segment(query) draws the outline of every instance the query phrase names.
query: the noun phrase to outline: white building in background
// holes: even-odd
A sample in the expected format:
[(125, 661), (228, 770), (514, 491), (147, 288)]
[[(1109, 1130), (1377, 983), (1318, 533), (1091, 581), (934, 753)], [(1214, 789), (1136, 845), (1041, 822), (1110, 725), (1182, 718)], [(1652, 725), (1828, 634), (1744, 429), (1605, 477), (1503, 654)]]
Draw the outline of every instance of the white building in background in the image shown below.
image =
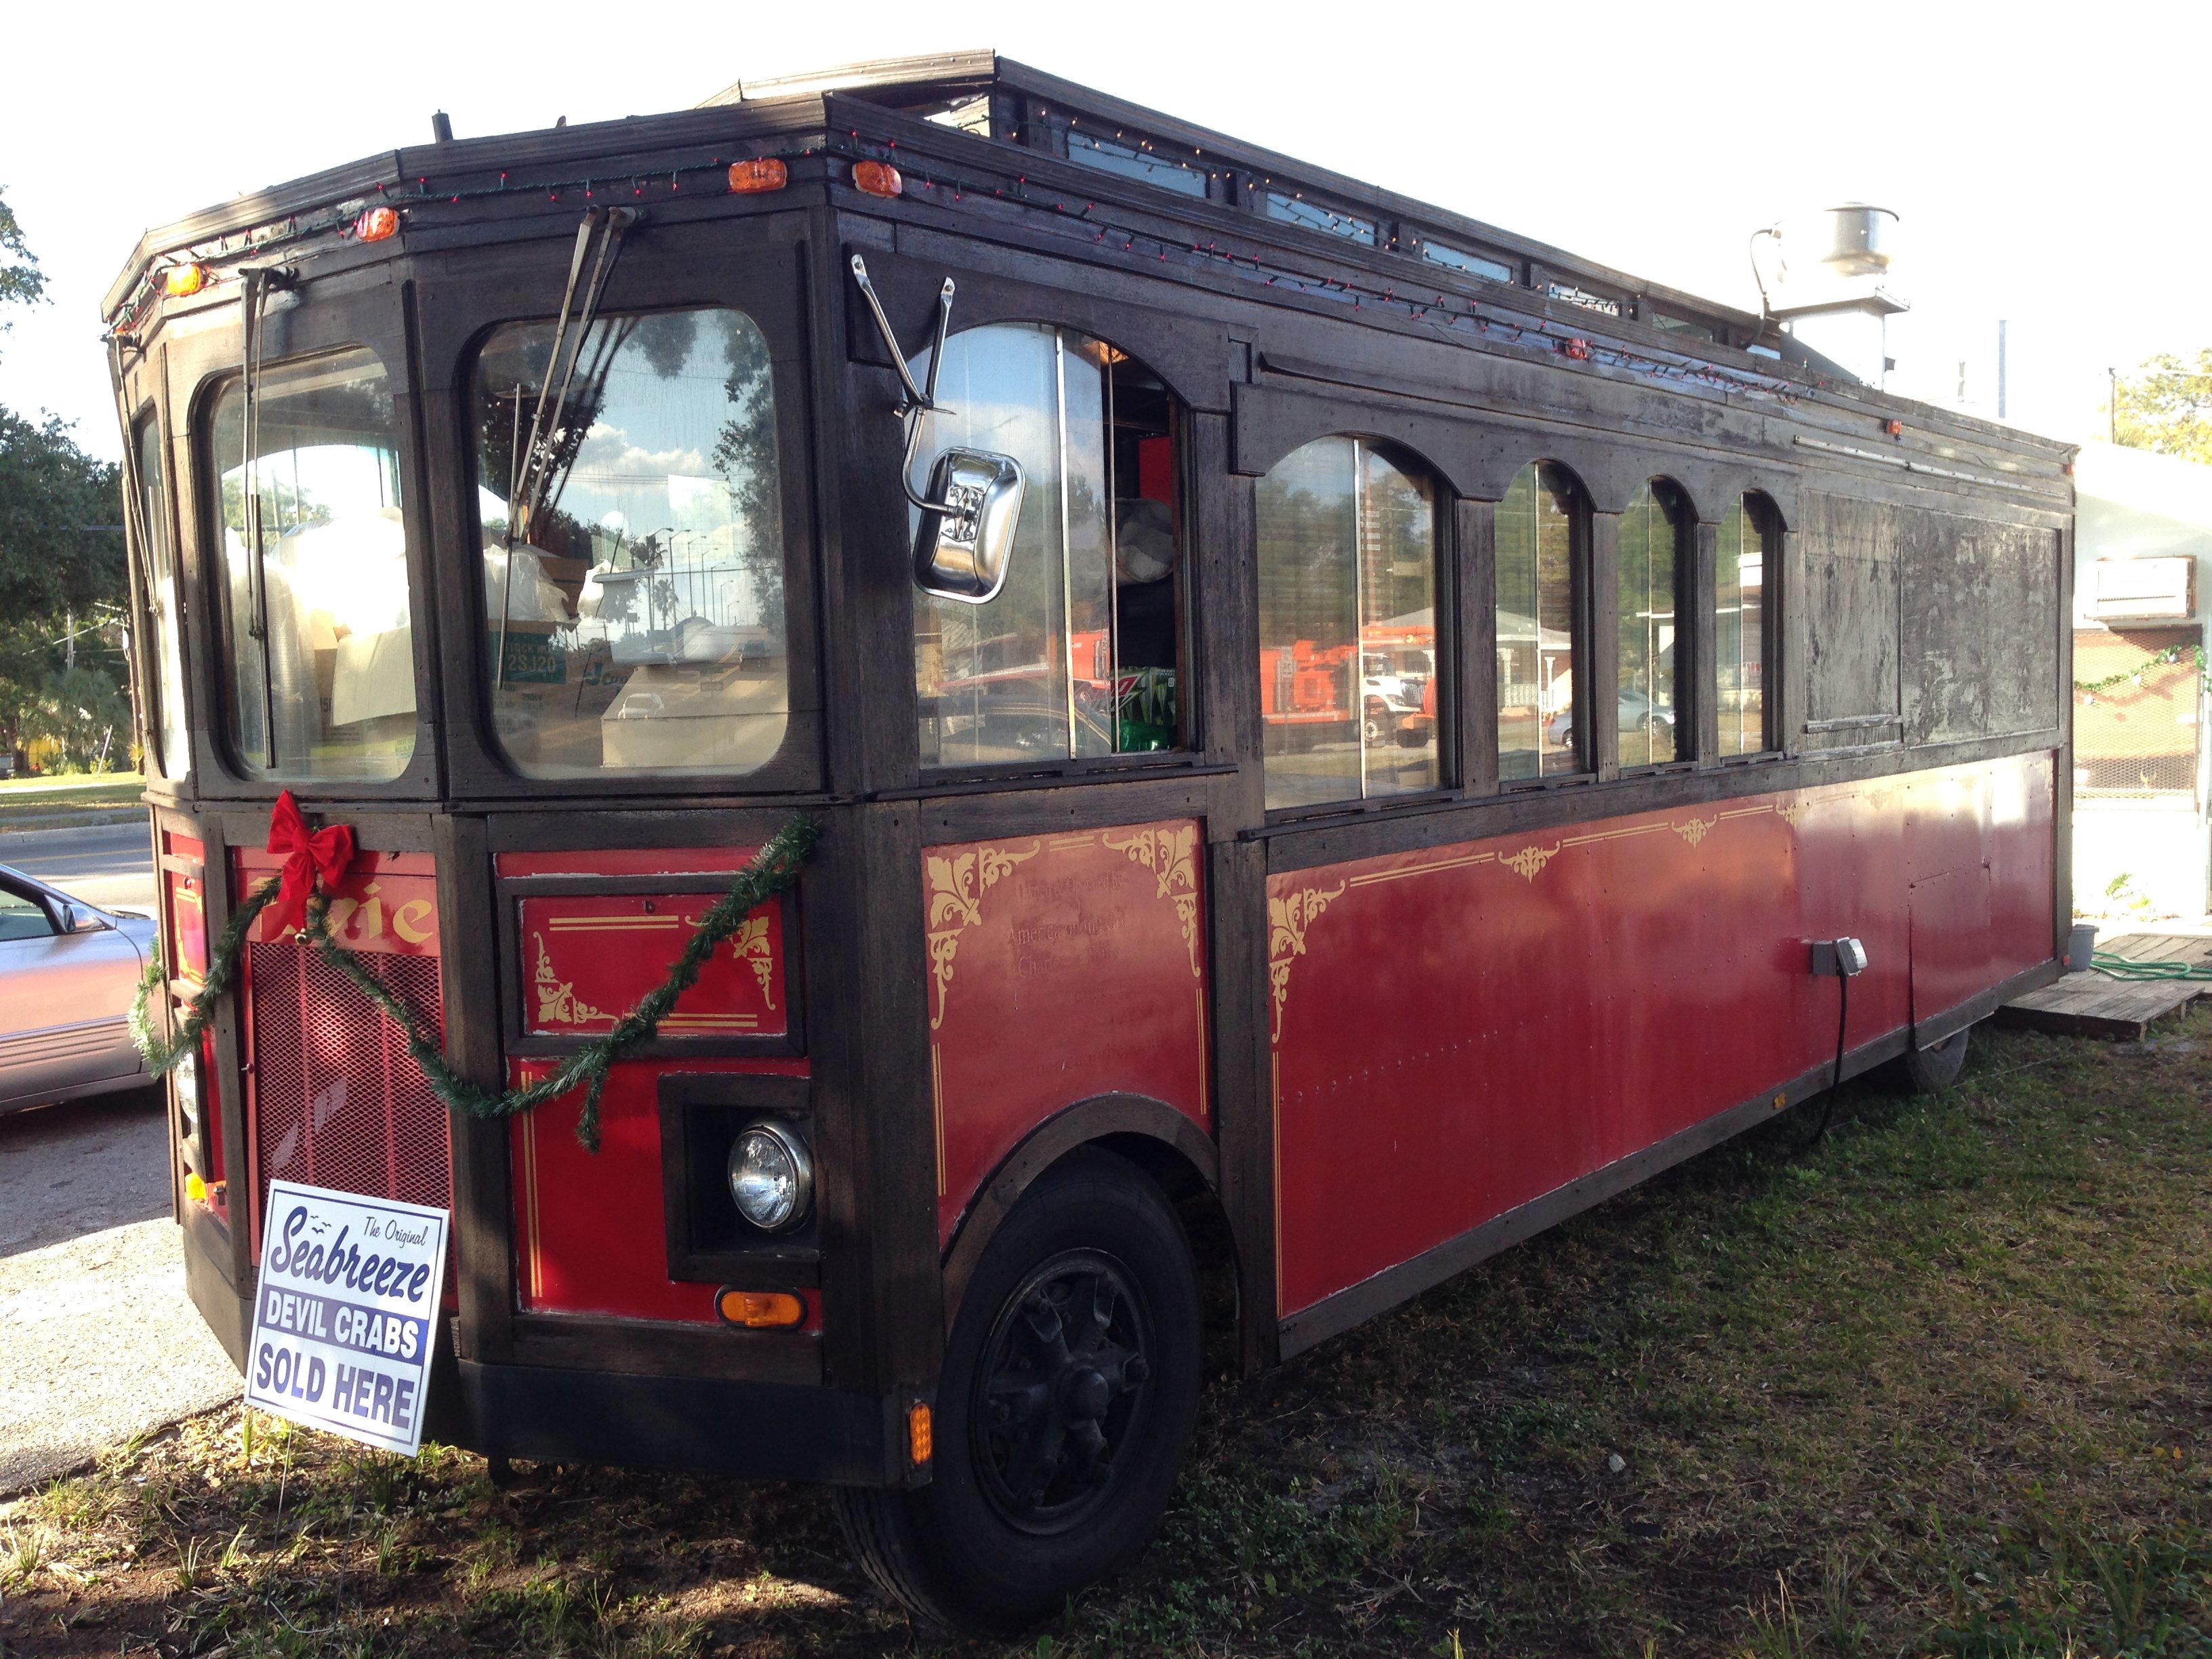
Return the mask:
[(2075, 634), (2074, 902), (2078, 911), (2118, 917), (2203, 915), (2212, 885), (2212, 823), (2208, 817), (2203, 598), (2212, 574), (2212, 467), (2144, 451), (2094, 442), (2084, 447), (2076, 462), (2077, 507)]

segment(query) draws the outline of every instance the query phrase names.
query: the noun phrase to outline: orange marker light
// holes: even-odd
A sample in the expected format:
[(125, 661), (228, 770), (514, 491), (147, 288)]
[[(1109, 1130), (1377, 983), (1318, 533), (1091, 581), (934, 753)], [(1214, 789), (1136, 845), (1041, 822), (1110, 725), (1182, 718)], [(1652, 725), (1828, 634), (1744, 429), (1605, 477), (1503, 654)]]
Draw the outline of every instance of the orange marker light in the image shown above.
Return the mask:
[(806, 1305), (801, 1297), (793, 1293), (751, 1291), (726, 1286), (717, 1292), (714, 1304), (716, 1314), (726, 1324), (745, 1329), (793, 1329), (805, 1322)]
[(1882, 430), (1888, 435), (1894, 437), (1900, 436), (1904, 428), (1901, 420), (1892, 419), (1885, 421)]
[(784, 189), (788, 182), (787, 167), (782, 160), (772, 156), (738, 161), (728, 168), (729, 188), (734, 193), (764, 193)]
[(866, 193), (884, 198), (895, 198), (902, 194), (903, 182), (899, 169), (889, 163), (873, 160), (865, 160), (854, 164), (853, 181), (856, 188)]
[(210, 275), (206, 267), (196, 263), (169, 267), (162, 272), (161, 282), (163, 292), (168, 298), (181, 298), (198, 294), (206, 286)]
[(908, 1407), (908, 1418), (910, 1462), (917, 1467), (931, 1462), (933, 1449), (933, 1425), (931, 1407), (927, 1402), (916, 1401)]
[(355, 222), (353, 230), (356, 239), (366, 242), (380, 241), (396, 234), (399, 228), (399, 218), (396, 210), (389, 206), (378, 206), (364, 211)]

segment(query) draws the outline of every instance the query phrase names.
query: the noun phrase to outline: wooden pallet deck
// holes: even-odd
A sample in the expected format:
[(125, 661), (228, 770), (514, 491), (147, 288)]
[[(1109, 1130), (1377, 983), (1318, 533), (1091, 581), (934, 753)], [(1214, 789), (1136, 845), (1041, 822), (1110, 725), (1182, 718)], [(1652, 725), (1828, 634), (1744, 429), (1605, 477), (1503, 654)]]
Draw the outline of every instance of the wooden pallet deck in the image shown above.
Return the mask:
[[(2065, 975), (2045, 988), (2025, 994), (2000, 1009), (1998, 1018), (2005, 1024), (2063, 1034), (2140, 1042), (2150, 1024), (2203, 996), (2212, 995), (2212, 981), (2131, 981), (2117, 979), (2094, 970)], [(2141, 933), (2099, 940), (2098, 951), (2141, 961), (2179, 961), (2200, 964), (2212, 960), (2212, 936)]]

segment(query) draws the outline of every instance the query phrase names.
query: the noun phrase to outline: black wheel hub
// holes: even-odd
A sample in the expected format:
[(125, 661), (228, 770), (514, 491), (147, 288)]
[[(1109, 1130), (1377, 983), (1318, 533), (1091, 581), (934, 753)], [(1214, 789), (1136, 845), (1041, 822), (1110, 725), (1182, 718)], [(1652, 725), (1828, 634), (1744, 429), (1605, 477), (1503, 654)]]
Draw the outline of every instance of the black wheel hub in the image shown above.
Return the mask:
[(1025, 1278), (1002, 1307), (991, 1333), (971, 1400), (971, 1427), (982, 1492), (1005, 1521), (1028, 1532), (1054, 1534), (1078, 1523), (1102, 1500), (1115, 1475), (1116, 1451), (1130, 1443), (1146, 1401), (1152, 1321), (1121, 1265), (1100, 1253), (1076, 1250), (1047, 1261)]

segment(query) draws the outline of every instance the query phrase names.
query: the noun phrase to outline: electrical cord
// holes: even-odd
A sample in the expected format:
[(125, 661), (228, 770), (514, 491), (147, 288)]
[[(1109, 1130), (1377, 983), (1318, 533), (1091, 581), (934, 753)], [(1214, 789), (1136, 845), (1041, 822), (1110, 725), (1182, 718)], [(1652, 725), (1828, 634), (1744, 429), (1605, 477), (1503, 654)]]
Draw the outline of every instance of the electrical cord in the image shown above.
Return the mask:
[(1821, 1143), (1829, 1127), (1837, 1091), (1842, 1080), (1848, 1015), (1849, 975), (1838, 972), (1839, 1007), (1836, 1054), (1831, 1085), (1826, 1093), (1820, 1121), (1803, 1151), (1809, 1152)]

